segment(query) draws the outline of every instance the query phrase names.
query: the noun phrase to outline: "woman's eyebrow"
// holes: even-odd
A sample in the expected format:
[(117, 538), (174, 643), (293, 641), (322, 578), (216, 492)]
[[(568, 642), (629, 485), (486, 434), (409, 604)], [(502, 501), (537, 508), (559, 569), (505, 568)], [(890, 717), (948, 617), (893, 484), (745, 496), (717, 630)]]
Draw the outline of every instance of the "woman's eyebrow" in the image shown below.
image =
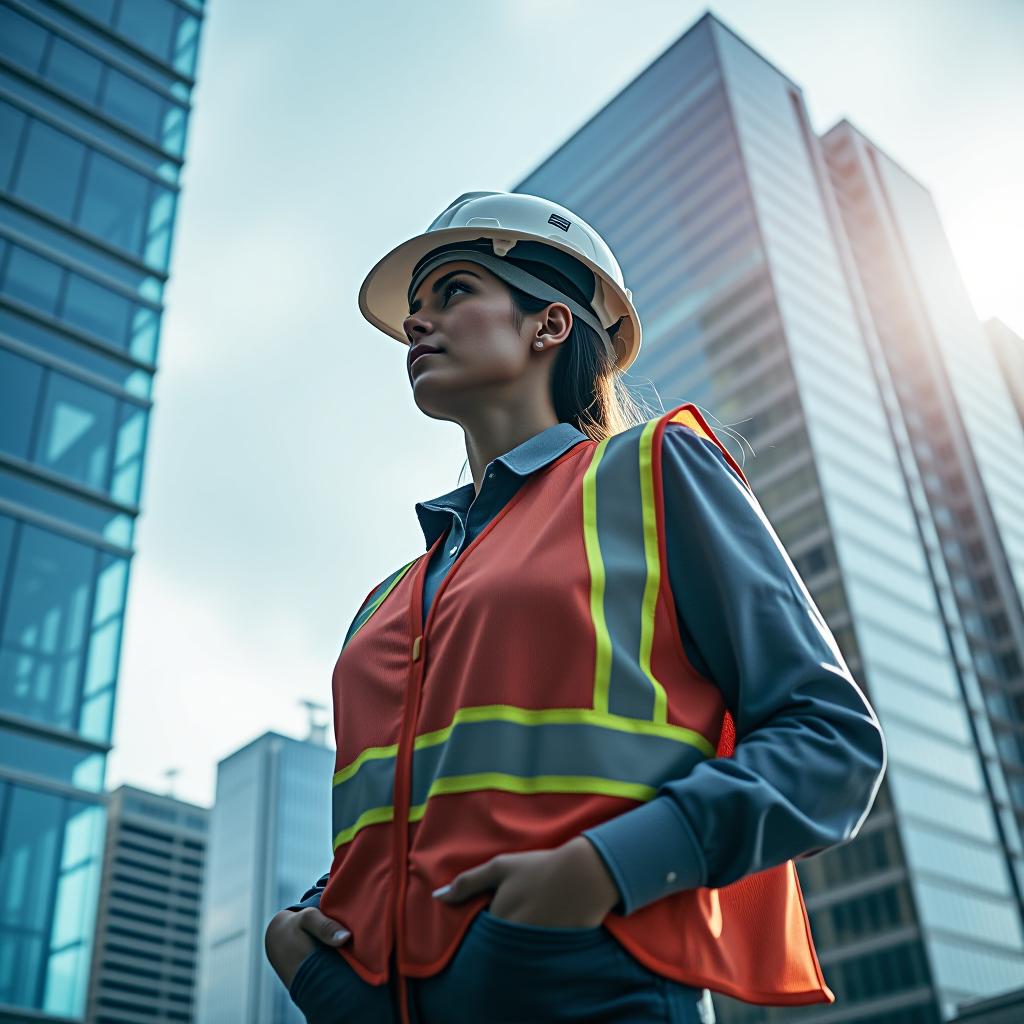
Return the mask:
[[(468, 274), (479, 279), (479, 275), (466, 269), (458, 269), (442, 276), (431, 286), (431, 291), (436, 294), (449, 279), (459, 274)], [(411, 315), (417, 312), (421, 305), (421, 301), (417, 299), (410, 304), (409, 313)]]

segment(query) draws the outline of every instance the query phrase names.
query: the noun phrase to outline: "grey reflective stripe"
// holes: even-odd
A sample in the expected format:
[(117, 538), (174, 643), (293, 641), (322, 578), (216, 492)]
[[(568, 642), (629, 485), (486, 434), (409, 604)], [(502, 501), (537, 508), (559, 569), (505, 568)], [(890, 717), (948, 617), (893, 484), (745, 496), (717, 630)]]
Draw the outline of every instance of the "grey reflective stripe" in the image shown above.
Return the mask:
[(594, 705), (597, 710), (663, 723), (667, 721), (667, 699), (664, 687), (654, 676), (650, 666), (655, 612), (661, 577), (651, 461), (653, 435), (659, 421), (654, 419), (600, 442), (584, 479), (584, 536), (591, 581), (591, 607), (596, 643)]
[[(684, 776), (704, 758), (715, 754), (711, 743), (691, 730), (577, 708), (531, 709), (495, 705), (459, 709), (452, 725), (414, 739), (410, 820), (419, 820), (430, 798), (447, 793), (493, 790), (523, 793), (548, 792), (601, 794), (645, 801), (653, 798), (662, 782)], [(333, 827), (335, 850), (370, 824), (391, 820), (397, 745), (369, 749), (335, 775)]]

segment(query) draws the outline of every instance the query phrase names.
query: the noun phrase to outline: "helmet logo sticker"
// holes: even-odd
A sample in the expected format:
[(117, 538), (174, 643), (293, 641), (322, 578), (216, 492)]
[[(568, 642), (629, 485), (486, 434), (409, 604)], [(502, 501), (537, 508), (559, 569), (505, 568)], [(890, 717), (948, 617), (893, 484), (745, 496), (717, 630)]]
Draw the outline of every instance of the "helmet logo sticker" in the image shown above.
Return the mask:
[(548, 217), (548, 223), (558, 227), (567, 232), (571, 226), (571, 222), (567, 219), (557, 214), (553, 213)]

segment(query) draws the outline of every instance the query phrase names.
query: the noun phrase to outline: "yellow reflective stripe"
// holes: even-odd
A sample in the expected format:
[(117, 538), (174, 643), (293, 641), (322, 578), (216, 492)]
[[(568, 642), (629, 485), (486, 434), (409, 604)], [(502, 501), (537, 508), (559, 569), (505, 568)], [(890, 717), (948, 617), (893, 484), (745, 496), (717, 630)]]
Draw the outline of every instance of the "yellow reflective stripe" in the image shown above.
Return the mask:
[[(428, 791), (428, 800), (410, 809), (410, 820), (417, 820), (421, 818), (430, 798), (436, 795), (472, 792), (484, 790), (498, 790), (523, 794), (546, 793), (585, 793), (625, 797), (648, 802), (657, 792), (656, 788), (641, 784), (621, 782), (599, 777), (546, 775), (526, 777), (496, 772), (487, 772), (468, 775), (443, 777), (435, 780)], [(418, 819), (412, 819), (412, 811), (418, 811)]]
[(335, 837), (333, 841), (332, 849), (336, 851), (339, 846), (350, 841), (362, 829), (370, 825), (393, 821), (394, 811), (393, 805), (371, 809), (362, 814), (353, 825), (339, 832)]
[(347, 638), (343, 647), (347, 645), (369, 619), (418, 559), (414, 559), (399, 569), (391, 582), (372, 604), (367, 607), (363, 615), (362, 619)]
[(590, 610), (595, 632), (596, 651), (595, 658), (593, 707), (599, 711), (607, 712), (612, 659), (612, 648), (604, 611), (605, 573), (597, 527), (597, 506), (596, 483), (597, 470), (608, 443), (608, 438), (598, 444), (583, 481), (584, 539), (590, 578)]
[(372, 759), (382, 759), (397, 756), (398, 743), (387, 746), (373, 747), (364, 749), (355, 760), (334, 774), (331, 785), (335, 785), (346, 780), (356, 773), (363, 763)]
[(656, 607), (661, 578), (661, 567), (658, 543), (655, 499), (652, 466), (652, 448), (653, 436), (658, 420), (650, 420), (641, 434), (639, 448), (642, 515), (644, 547), (647, 571), (641, 616), (641, 632), (639, 656), (640, 667), (649, 680), (654, 692), (654, 706), (653, 721), (664, 724), (667, 720), (667, 697), (664, 687), (655, 677), (651, 669), (651, 661)]

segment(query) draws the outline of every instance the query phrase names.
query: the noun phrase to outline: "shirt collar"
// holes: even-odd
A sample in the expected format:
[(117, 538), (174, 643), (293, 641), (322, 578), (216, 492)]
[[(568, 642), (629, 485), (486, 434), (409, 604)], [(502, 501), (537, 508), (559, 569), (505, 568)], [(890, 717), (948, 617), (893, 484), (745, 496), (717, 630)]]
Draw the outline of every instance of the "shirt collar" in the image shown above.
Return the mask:
[[(579, 442), (588, 439), (586, 435), (571, 423), (559, 422), (533, 436), (494, 460), (489, 466), (499, 465), (515, 476), (524, 478), (549, 464)], [(415, 510), (424, 534), (427, 550), (447, 530), (451, 522), (450, 513), (457, 513), (461, 519), (465, 518), (476, 496), (474, 484), (470, 482), (433, 499), (416, 503)]]

